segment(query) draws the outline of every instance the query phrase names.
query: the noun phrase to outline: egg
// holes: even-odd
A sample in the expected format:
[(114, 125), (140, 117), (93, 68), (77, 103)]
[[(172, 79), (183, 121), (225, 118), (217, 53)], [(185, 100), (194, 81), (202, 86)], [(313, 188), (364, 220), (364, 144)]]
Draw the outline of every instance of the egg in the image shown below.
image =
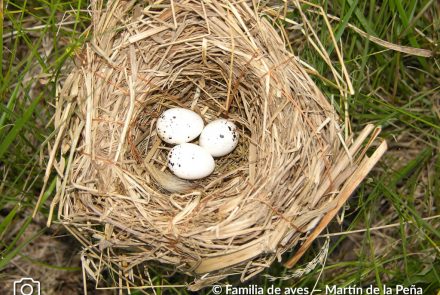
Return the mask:
[(204, 148), (214, 157), (218, 157), (226, 155), (234, 150), (238, 143), (239, 137), (236, 125), (232, 122), (228, 120), (224, 119), (218, 119), (213, 121), (206, 125), (202, 132), (200, 136), (199, 142), (200, 146)]
[(184, 179), (191, 180), (200, 179), (208, 176), (214, 171), (215, 165), (214, 159), (208, 151), (198, 145), (190, 143), (183, 143), (178, 145), (177, 145), (171, 149), (168, 155), (168, 166), (171, 171), (178, 177)]
[(189, 142), (193, 140), (199, 136), (203, 129), (204, 125), (203, 119), (196, 113), (188, 109), (182, 108), (171, 108), (162, 113), (158, 119), (156, 125), (156, 130), (159, 137), (164, 141), (171, 144), (179, 144)]

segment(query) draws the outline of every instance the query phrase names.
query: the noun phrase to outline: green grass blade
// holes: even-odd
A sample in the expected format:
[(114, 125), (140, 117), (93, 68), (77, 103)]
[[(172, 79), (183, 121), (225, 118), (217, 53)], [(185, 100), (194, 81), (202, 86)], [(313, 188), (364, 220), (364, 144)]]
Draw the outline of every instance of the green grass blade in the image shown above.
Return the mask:
[(18, 119), (15, 123), (13, 127), (6, 136), (4, 140), (0, 145), (0, 160), (1, 160), (11, 144), (17, 136), (24, 126), (30, 119), (38, 104), (41, 100), (43, 97), (43, 95), (39, 95), (38, 97), (33, 100), (31, 104), (24, 113), (23, 116)]

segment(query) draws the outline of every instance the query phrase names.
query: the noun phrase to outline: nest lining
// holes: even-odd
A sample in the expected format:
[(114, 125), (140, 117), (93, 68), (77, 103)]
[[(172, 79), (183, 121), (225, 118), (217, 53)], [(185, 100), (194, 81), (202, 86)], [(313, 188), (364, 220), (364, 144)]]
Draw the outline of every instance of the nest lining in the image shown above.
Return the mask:
[[(246, 2), (212, 1), (161, 1), (161, 5), (137, 6), (133, 2), (110, 1), (105, 8), (98, 0), (94, 5), (90, 40), (76, 56), (76, 64), (66, 79), (58, 101), (55, 123), (60, 132), (59, 140), (64, 146), (58, 170), (63, 172), (52, 207), (58, 204), (58, 217), (85, 246), (85, 255), (90, 259), (85, 270), (97, 280), (104, 268), (128, 274), (132, 286), (139, 285), (146, 265), (153, 262), (172, 266), (175, 270), (195, 276), (195, 289), (232, 274), (241, 274), (242, 281), (258, 273), (296, 244), (337, 204), (337, 193), (355, 167), (347, 168), (346, 152), (338, 137), (338, 116), (295, 57), (285, 49), (285, 44), (268, 18), (263, 18), (256, 6)], [(227, 118), (237, 124), (240, 134), (239, 146), (230, 154), (216, 160), (216, 169), (209, 177), (196, 181), (183, 181), (173, 177), (166, 168), (167, 153), (171, 146), (161, 141), (155, 131), (155, 122), (162, 111), (175, 106), (189, 108), (202, 115), (206, 123), (218, 118)]]

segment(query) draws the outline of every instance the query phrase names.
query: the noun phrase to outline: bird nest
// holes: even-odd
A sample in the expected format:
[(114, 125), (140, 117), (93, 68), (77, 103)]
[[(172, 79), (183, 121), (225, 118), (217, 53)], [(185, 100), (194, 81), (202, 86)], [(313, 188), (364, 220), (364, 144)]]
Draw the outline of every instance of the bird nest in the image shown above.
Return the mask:
[[(241, 274), (241, 279), (246, 280), (261, 271), (296, 245), (301, 246), (286, 266), (292, 266), (336, 213), (383, 152), (384, 147), (370, 159), (360, 149), (369, 134), (378, 135), (372, 126), (367, 126), (355, 141), (351, 136), (342, 139), (339, 119), (334, 109), (314, 83), (296, 57), (286, 49), (286, 44), (275, 28), (272, 16), (246, 1), (233, 2), (220, 0), (202, 1), (183, 1), (162, 1), (143, 7), (124, 1), (110, 1), (105, 7), (97, 0), (92, 7), (92, 24), (87, 33), (90, 39), (75, 56), (75, 64), (68, 75), (58, 96), (54, 121), (58, 134), (51, 149), (46, 181), (53, 166), (58, 174), (56, 195), (51, 206), (49, 224), (56, 206), (58, 218), (84, 246), (82, 261), (84, 270), (97, 281), (106, 270), (118, 276), (120, 287), (138, 287), (147, 284), (145, 272), (151, 266), (188, 274), (195, 278), (190, 288), (195, 290), (233, 274)], [(171, 147), (159, 139), (154, 125), (162, 112), (171, 107), (183, 107), (198, 112), (206, 123), (219, 118), (226, 118), (234, 122), (240, 135), (239, 145), (232, 153), (216, 160), (216, 168), (209, 177), (191, 182), (174, 177), (167, 168), (167, 154)]]

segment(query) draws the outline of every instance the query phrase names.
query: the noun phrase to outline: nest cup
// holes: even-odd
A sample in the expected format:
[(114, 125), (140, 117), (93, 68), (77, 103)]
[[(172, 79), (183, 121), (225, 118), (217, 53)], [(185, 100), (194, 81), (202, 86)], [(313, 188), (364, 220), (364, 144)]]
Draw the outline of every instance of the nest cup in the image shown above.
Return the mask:
[[(277, 32), (269, 16), (263, 17), (261, 9), (244, 0), (236, 3), (219, 0), (205, 1), (162, 1), (158, 4), (138, 6), (133, 2), (111, 1), (105, 6), (96, 0), (92, 8), (92, 26), (88, 32), (90, 39), (76, 55), (75, 62), (60, 91), (54, 122), (59, 134), (54, 143), (53, 154), (58, 150), (60, 158), (51, 157), (51, 164), (56, 164), (59, 177), (56, 196), (52, 204), (50, 221), (54, 207), (58, 206), (58, 218), (84, 246), (83, 265), (86, 272), (97, 281), (105, 270), (117, 274), (121, 286), (135, 287), (145, 285), (145, 274), (149, 265), (194, 276), (191, 289), (195, 290), (233, 274), (239, 274), (242, 281), (255, 275), (297, 244), (332, 211), (341, 207), (340, 193), (349, 178), (361, 165), (352, 159), (360, 146), (350, 147), (350, 141), (340, 141), (338, 116), (295, 57), (285, 49), (287, 45)], [(209, 177), (194, 181), (179, 180), (167, 170), (167, 154), (171, 147), (159, 139), (155, 130), (155, 123), (162, 112), (171, 107), (184, 107), (199, 113), (206, 123), (219, 118), (228, 118), (238, 126), (240, 137), (239, 146), (230, 154), (216, 160), (216, 169)]]

